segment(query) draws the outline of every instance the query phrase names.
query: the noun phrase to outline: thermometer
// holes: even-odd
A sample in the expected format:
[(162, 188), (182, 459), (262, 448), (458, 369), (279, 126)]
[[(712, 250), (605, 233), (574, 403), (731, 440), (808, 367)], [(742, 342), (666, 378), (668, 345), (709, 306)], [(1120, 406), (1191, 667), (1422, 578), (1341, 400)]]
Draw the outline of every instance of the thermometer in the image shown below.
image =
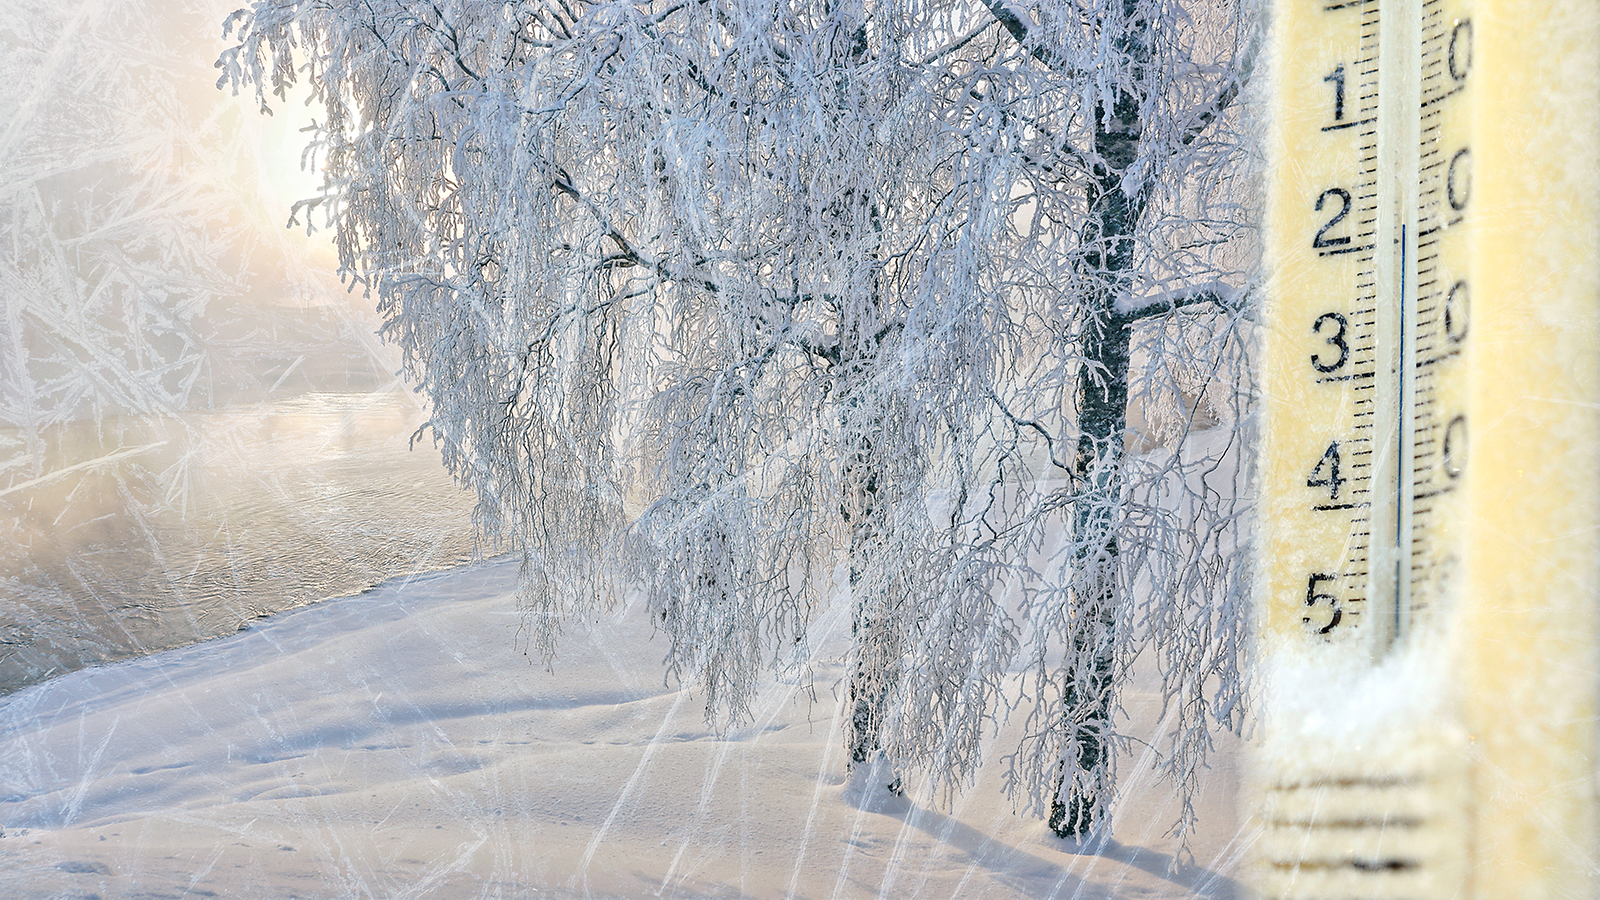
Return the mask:
[(1587, 0), (1276, 0), (1270, 24), (1272, 86), (1268, 92), (1266, 286), (1257, 595), (1263, 702), (1246, 813), (1259, 835), (1248, 878), (1259, 897), (1321, 899), (1593, 896), (1597, 862), (1596, 737), (1600, 687), (1600, 235), (1600, 4)]

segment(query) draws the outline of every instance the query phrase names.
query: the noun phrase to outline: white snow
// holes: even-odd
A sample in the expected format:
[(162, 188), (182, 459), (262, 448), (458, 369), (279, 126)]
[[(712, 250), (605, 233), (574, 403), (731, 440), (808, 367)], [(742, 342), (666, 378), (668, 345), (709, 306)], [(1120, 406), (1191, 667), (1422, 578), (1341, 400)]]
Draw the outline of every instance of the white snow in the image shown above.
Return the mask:
[[(850, 789), (840, 743), (836, 632), (849, 624), (831, 612), (817, 621), (814, 681), (767, 679), (747, 725), (721, 737), (706, 731), (699, 695), (664, 684), (659, 663), (666, 646), (634, 608), (567, 635), (553, 673), (532, 664), (516, 650), (515, 564), (502, 560), (402, 581), (276, 617), (238, 635), (101, 668), (79, 671), (0, 700), (0, 896), (9, 898), (658, 897), (1231, 897), (1241, 844), (1234, 819), (1234, 751), (1224, 744), (1201, 797), (1202, 819), (1188, 859), (1164, 833), (1174, 818), (1172, 789), (1149, 779), (1149, 760), (1128, 759), (1111, 842), (1083, 849), (1057, 840), (1037, 819), (1014, 814), (1001, 791), (1003, 760), (1017, 736), (1003, 729), (976, 785), (947, 805), (910, 782), (905, 798)], [(1131, 725), (1159, 729), (1154, 694), (1134, 694)]]

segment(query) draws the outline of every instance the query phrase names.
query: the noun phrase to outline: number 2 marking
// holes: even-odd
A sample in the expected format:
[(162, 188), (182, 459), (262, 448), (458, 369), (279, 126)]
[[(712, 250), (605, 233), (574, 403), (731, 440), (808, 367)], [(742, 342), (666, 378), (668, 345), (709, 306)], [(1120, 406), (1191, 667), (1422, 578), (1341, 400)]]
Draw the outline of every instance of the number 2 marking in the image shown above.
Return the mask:
[(1351, 209), (1352, 200), (1350, 193), (1342, 188), (1331, 188), (1322, 192), (1315, 204), (1315, 211), (1322, 211), (1327, 200), (1331, 196), (1337, 197), (1341, 203), (1340, 210), (1317, 231), (1312, 244), (1314, 249), (1323, 249), (1350, 244), (1352, 239), (1348, 236), (1328, 237), (1327, 232), (1343, 220)]

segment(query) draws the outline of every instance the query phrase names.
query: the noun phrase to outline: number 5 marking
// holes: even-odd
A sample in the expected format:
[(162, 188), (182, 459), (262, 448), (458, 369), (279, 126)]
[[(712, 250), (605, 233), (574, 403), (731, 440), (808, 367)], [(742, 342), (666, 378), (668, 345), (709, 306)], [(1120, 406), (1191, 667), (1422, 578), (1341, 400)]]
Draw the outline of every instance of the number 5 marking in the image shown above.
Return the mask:
[[(1331, 613), (1328, 623), (1317, 629), (1316, 634), (1327, 634), (1342, 622), (1342, 611), (1339, 599), (1331, 594), (1319, 592), (1318, 587), (1321, 582), (1330, 582), (1335, 580), (1336, 576), (1328, 574), (1315, 573), (1309, 575), (1306, 606), (1313, 611), (1318, 604), (1325, 601)], [(1303, 623), (1312, 624), (1312, 620), (1309, 615), (1302, 618)]]

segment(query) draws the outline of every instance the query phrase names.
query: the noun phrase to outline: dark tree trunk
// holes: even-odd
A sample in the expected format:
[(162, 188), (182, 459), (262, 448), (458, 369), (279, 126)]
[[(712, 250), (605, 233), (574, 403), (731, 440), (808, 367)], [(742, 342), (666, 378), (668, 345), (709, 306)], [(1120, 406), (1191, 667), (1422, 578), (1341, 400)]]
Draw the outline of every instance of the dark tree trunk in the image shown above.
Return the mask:
[(1130, 198), (1122, 189), (1122, 174), (1136, 154), (1140, 137), (1138, 97), (1122, 91), (1116, 99), (1111, 122), (1097, 121), (1094, 148), (1103, 160), (1089, 191), (1090, 219), (1084, 231), (1079, 283), (1085, 286), (1087, 317), (1080, 339), (1083, 358), (1077, 389), (1079, 437), (1074, 467), (1075, 508), (1073, 526), (1071, 658), (1080, 661), (1064, 688), (1069, 752), (1075, 752), (1078, 775), (1069, 781), (1067, 761), (1062, 762), (1048, 825), (1058, 836), (1078, 838), (1092, 831), (1103, 815), (1110, 786), (1106, 770), (1113, 670), (1112, 641), (1115, 618), (1115, 568), (1118, 552), (1112, 512), (1122, 487), (1120, 460), (1127, 413), (1129, 362), (1134, 316), (1117, 310), (1118, 298), (1127, 295), (1134, 254), (1134, 235), (1145, 206), (1142, 193)]
[[(885, 586), (865, 578), (868, 568), (880, 565), (884, 544), (888, 537), (887, 506), (893, 498), (877, 443), (884, 423), (882, 409), (863, 410), (860, 398), (851, 397), (849, 385), (843, 389), (850, 428), (844, 468), (846, 491), (840, 510), (849, 530), (849, 580), (853, 604), (852, 635), (855, 652), (848, 684), (849, 719), (845, 729), (850, 768), (870, 765), (881, 753), (881, 736), (890, 696), (900, 680), (902, 644), (894, 629), (892, 607), (900, 598), (882, 595)], [(842, 339), (836, 371), (848, 384), (877, 369), (892, 331), (886, 319), (882, 295), (874, 283), (869, 314), (863, 320), (843, 322), (842, 333), (855, 339)], [(867, 202), (864, 212), (874, 232), (882, 234), (880, 211), (875, 202)], [(856, 32), (851, 57), (861, 57), (865, 51), (865, 31)], [(895, 795), (902, 791), (898, 776), (881, 785)], [(880, 261), (873, 251), (874, 279)]]

